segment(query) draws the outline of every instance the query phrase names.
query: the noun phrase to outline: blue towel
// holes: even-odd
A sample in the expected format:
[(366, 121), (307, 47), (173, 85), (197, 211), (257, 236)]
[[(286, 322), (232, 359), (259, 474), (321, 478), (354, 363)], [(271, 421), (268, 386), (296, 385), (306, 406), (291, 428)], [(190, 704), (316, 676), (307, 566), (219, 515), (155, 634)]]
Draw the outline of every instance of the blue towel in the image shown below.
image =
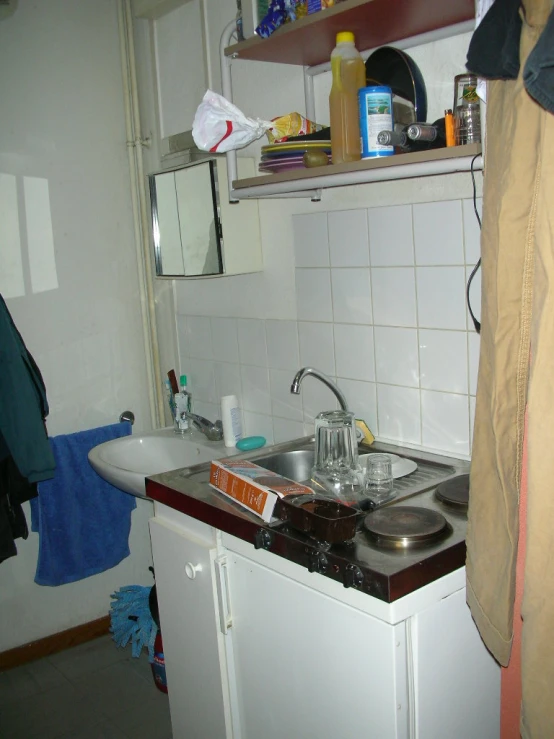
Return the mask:
[(92, 468), (88, 460), (88, 451), (99, 444), (131, 433), (131, 427), (128, 421), (68, 435), (61, 435), (49, 439), (56, 463), (55, 475), (53, 479), (38, 483), (38, 498), (31, 499), (31, 529), (39, 532), (39, 551), (35, 581), (39, 585), (59, 585), (79, 580), (114, 567), (130, 554), (128, 543), (131, 521), (131, 512), (136, 506), (135, 497), (119, 490), (103, 480)]

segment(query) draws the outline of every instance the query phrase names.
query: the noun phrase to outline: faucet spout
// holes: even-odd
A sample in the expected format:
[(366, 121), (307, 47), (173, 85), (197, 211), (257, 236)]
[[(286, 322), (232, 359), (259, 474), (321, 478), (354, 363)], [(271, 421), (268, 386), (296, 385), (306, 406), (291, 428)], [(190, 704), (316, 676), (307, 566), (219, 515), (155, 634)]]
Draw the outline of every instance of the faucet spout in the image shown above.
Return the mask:
[(343, 411), (348, 411), (348, 405), (345, 396), (334, 382), (326, 375), (322, 372), (314, 368), (308, 367), (304, 367), (299, 370), (294, 377), (290, 389), (291, 393), (296, 394), (300, 394), (300, 386), (304, 378), (308, 375), (312, 375), (317, 378), (327, 386), (335, 395)]
[(223, 439), (222, 421), (218, 420), (214, 423), (212, 423), (207, 419), (197, 414), (189, 413), (187, 415), (189, 419), (199, 431), (203, 433), (209, 441), (219, 441)]

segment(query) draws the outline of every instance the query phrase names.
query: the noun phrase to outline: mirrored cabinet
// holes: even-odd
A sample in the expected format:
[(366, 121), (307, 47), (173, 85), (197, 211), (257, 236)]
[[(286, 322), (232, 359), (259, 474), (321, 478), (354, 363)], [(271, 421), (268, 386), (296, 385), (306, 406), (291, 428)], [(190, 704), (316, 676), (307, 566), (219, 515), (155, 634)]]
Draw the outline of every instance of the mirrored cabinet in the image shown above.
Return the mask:
[[(157, 277), (176, 278), (205, 278), (262, 271), (262, 258), (258, 205), (256, 201), (242, 201), (238, 203), (228, 203), (226, 160), (222, 156), (200, 160), (149, 175), (152, 239)], [(239, 170), (247, 177), (255, 171), (254, 159), (239, 159)]]

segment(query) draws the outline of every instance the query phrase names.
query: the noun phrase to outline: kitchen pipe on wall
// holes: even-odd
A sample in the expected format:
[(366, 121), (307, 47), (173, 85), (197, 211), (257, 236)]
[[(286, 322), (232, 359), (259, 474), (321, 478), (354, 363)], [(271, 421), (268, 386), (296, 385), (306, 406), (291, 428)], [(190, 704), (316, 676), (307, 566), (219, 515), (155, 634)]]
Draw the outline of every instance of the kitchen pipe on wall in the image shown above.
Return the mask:
[(122, 74), (123, 80), (127, 147), (130, 171), (132, 203), (137, 263), (138, 268), (142, 323), (145, 348), (149, 401), (152, 425), (156, 428), (164, 424), (164, 400), (162, 391), (155, 309), (149, 237), (148, 216), (143, 159), (143, 147), (148, 143), (141, 137), (141, 131), (136, 72), (131, 5), (130, 0), (118, 0), (118, 13)]

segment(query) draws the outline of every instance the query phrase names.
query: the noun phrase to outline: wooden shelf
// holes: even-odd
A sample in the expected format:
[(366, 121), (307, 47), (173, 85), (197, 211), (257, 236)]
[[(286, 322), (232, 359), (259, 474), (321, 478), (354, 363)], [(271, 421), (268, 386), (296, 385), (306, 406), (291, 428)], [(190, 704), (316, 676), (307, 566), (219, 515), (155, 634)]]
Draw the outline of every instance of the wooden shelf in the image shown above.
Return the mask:
[(374, 182), (469, 171), (474, 157), (480, 156), (473, 169), (482, 169), (481, 144), (471, 144), (465, 146), (451, 147), (420, 152), (402, 154), (374, 159), (368, 159), (346, 164), (331, 165), (313, 168), (302, 168), (284, 173), (272, 174), (234, 181), (232, 187), (237, 198), (252, 197), (262, 197), (278, 193), (283, 194)]
[(312, 66), (329, 61), (331, 51), (335, 47), (336, 32), (347, 30), (354, 32), (358, 50), (367, 50), (474, 19), (474, 0), (346, 0), (331, 8), (312, 14), (280, 28), (267, 39), (254, 37), (226, 48), (225, 54), (236, 58), (299, 65)]

